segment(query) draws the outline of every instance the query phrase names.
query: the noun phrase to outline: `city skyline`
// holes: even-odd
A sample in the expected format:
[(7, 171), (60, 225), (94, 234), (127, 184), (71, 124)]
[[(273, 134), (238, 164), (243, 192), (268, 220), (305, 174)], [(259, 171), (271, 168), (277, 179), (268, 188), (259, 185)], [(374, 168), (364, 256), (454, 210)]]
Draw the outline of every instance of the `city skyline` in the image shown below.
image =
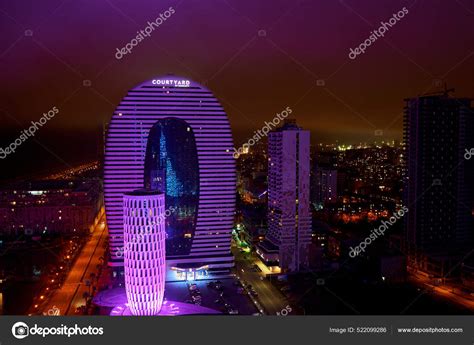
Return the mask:
[[(471, 328), (463, 330), (457, 318), (474, 315), (474, 76), (474, 10), (472, 1), (385, 0), (375, 3), (371, 0), (161, 0), (110, 0), (87, 2), (47, 0), (42, 4), (26, 0), (30, 7), (0, 0), (0, 15), (4, 36), (0, 41), (4, 99), (0, 117), (0, 314), (26, 317), (10, 326), (13, 338), (39, 335), (26, 316), (75, 316), (81, 323), (93, 316), (106, 322), (118, 319), (127, 323), (112, 332), (132, 331), (128, 324), (171, 316), (200, 315), (211, 321), (241, 315), (274, 325), (272, 316), (302, 316), (301, 321), (323, 316), (332, 323), (324, 332), (332, 336), (355, 332), (385, 337), (387, 343), (404, 338), (404, 327), (440, 326), (441, 317), (451, 317), (450, 333), (473, 333)], [(262, 333), (292, 335), (293, 341), (301, 342), (294, 325), (276, 333), (265, 328), (228, 341), (251, 343)], [(192, 331), (196, 342), (214, 343), (212, 326), (174, 334), (180, 341)], [(319, 320), (310, 331), (313, 339), (323, 339)], [(351, 315), (359, 318), (347, 323), (348, 327), (335, 325)], [(281, 324), (289, 325), (298, 318), (290, 317)], [(170, 318), (180, 325), (186, 318)]]
[[(376, 129), (388, 140), (402, 138), (403, 99), (443, 88), (444, 82), (456, 88), (457, 97), (474, 95), (473, 86), (465, 76), (474, 74), (470, 48), (472, 41), (471, 12), (462, 1), (447, 3), (437, 2), (426, 7), (422, 2), (398, 1), (385, 6), (374, 6), (369, 2), (343, 2), (277, 1), (271, 5), (230, 1), (205, 2), (199, 5), (167, 1), (159, 8), (151, 1), (140, 1), (133, 5), (109, 3), (95, 4), (87, 19), (89, 28), (75, 26), (84, 18), (72, 3), (57, 7), (50, 1), (44, 2), (28, 15), (7, 1), (1, 4), (5, 30), (2, 72), (9, 83), (2, 86), (5, 101), (2, 111), (2, 146), (11, 142), (25, 126), (55, 105), (62, 110), (35, 138), (36, 142), (18, 149), (17, 154), (24, 168), (19, 169), (22, 175), (32, 171), (32, 164), (25, 158), (33, 154), (54, 163), (75, 164), (73, 156), (87, 160), (93, 158), (79, 150), (81, 137), (87, 138), (87, 145), (100, 149), (98, 142), (103, 125), (109, 120), (115, 105), (133, 85), (158, 75), (171, 73), (207, 84), (214, 92), (228, 114), (237, 145), (245, 141), (249, 135), (282, 108), (291, 106), (300, 124), (312, 132), (313, 143), (339, 140), (344, 143), (372, 141)], [(175, 12), (128, 54), (117, 61), (115, 51), (135, 37), (137, 31), (171, 6), (175, 6)], [(404, 7), (409, 11), (398, 23), (354, 60), (347, 55), (374, 30)], [(53, 33), (57, 25), (63, 25), (65, 37), (71, 37), (67, 46), (57, 44), (64, 36)], [(63, 147), (57, 137), (70, 135), (74, 139), (69, 149)], [(317, 20), (297, 20), (307, 12), (315, 13)], [(30, 102), (23, 102), (17, 97), (27, 92)], [(45, 85), (40, 86), (49, 74), (56, 76)], [(449, 52), (445, 54), (432, 54), (434, 48)], [(88, 51), (94, 51), (95, 59), (88, 59)], [(157, 67), (154, 62), (158, 53), (161, 62)], [(209, 46), (218, 48), (209, 55)], [(110, 14), (104, 23), (104, 13)], [(119, 73), (125, 67), (129, 73)], [(297, 42), (288, 37), (298, 37)]]

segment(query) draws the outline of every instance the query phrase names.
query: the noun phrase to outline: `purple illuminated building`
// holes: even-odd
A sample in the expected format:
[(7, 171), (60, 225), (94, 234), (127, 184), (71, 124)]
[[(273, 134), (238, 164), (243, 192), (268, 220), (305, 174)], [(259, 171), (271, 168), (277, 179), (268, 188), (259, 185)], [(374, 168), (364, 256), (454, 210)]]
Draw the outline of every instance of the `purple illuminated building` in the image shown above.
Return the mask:
[(106, 146), (104, 175), (105, 203), (110, 239), (110, 265), (120, 271), (123, 266), (123, 258), (119, 254), (123, 244), (123, 219), (122, 194), (145, 187), (149, 189), (162, 191), (165, 195), (166, 257), (168, 280), (187, 279), (197, 279), (212, 272), (227, 271), (233, 266), (233, 257), (230, 251), (231, 233), (234, 219), (236, 182), (235, 162), (233, 158), (233, 139), (226, 113), (218, 101), (209, 90), (194, 82), (180, 77), (168, 76), (147, 81), (130, 90), (115, 111), (109, 125)]
[(271, 270), (275, 272), (297, 272), (309, 266), (309, 247), (311, 243), (311, 231), (312, 231), (309, 193), (310, 189), (310, 132), (299, 127), (294, 119), (286, 119), (282, 126), (269, 133), (268, 148), (268, 229), (265, 240), (258, 245), (257, 253)]
[(134, 315), (155, 315), (159, 313), (163, 302), (166, 270), (165, 266), (165, 230), (163, 221), (165, 212), (165, 199), (163, 193), (143, 189), (123, 194), (124, 244), (125, 288), (130, 311)]

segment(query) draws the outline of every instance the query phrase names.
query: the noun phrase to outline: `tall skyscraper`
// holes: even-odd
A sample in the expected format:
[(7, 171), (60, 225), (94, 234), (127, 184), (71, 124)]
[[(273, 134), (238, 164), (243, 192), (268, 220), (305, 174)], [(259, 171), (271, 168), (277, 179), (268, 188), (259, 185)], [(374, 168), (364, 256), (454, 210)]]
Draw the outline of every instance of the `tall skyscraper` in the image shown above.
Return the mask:
[(308, 266), (309, 254), (309, 247), (311, 240), (310, 185), (310, 132), (298, 127), (295, 120), (286, 120), (281, 127), (269, 133), (268, 154), (268, 230), (265, 240), (257, 251), (266, 263), (277, 262), (282, 271), (298, 271)]
[(423, 269), (441, 272), (449, 268), (450, 262), (459, 263), (454, 257), (462, 256), (468, 249), (472, 249), (474, 234), (472, 214), (474, 196), (473, 192), (474, 160), (465, 160), (464, 153), (474, 146), (474, 114), (470, 98), (452, 98), (446, 93), (423, 96), (406, 100), (404, 123), (405, 154), (404, 161), (404, 204), (410, 209), (405, 218), (406, 241), (412, 262)]
[(166, 275), (165, 255), (165, 227), (164, 223), (165, 207), (165, 199), (164, 194), (156, 191), (142, 189), (127, 193), (123, 195), (124, 243), (123, 251), (125, 270), (125, 287), (130, 310), (133, 315), (157, 315), (161, 309), (163, 300)]
[(185, 279), (190, 275), (193, 279), (211, 272), (228, 271), (235, 263), (230, 247), (235, 208), (236, 180), (235, 160), (232, 155), (234, 145), (230, 126), (224, 109), (210, 91), (197, 83), (180, 77), (168, 76), (147, 81), (130, 90), (115, 111), (108, 127), (104, 173), (105, 206), (110, 237), (110, 265), (120, 271), (123, 266), (123, 258), (117, 254), (123, 243), (123, 218), (122, 197), (124, 193), (145, 187), (162, 191), (165, 195), (167, 264), (168, 279)]

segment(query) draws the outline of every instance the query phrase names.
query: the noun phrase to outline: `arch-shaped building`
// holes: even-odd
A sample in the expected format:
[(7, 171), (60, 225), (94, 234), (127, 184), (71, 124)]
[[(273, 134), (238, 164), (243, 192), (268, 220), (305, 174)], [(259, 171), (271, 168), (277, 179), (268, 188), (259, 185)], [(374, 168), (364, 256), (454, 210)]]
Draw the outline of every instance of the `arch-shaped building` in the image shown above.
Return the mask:
[(105, 207), (110, 239), (110, 266), (123, 267), (123, 213), (122, 202), (123, 194), (143, 187), (160, 189), (166, 196), (167, 256), (167, 267), (174, 269), (182, 279), (184, 272), (208, 271), (229, 269), (233, 264), (233, 257), (230, 251), (231, 233), (234, 221), (236, 182), (235, 161), (232, 155), (234, 147), (230, 125), (226, 114), (218, 101), (209, 90), (195, 82), (175, 76), (168, 76), (144, 82), (129, 91), (116, 109), (108, 126), (104, 170)]

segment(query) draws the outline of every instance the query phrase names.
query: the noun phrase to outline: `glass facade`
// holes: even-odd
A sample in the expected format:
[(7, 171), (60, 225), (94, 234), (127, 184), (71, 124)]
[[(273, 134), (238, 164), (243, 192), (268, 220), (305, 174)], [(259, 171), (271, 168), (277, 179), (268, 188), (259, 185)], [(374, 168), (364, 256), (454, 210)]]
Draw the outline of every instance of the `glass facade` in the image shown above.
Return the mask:
[(199, 169), (196, 143), (193, 130), (184, 120), (172, 117), (158, 120), (153, 126), (149, 133), (146, 151), (144, 173), (144, 180), (145, 188), (163, 192), (165, 196), (166, 253), (168, 257), (188, 255), (190, 251), (195, 231), (199, 199)]

